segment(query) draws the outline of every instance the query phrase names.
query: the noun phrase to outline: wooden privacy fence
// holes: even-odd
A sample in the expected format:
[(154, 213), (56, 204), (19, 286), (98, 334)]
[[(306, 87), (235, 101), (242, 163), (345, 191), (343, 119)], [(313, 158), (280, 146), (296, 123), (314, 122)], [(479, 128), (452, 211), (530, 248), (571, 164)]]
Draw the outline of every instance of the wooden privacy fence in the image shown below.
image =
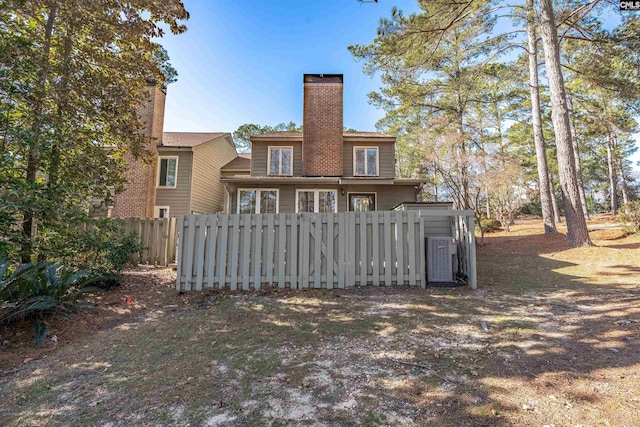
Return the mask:
[(141, 251), (133, 256), (133, 260), (142, 264), (165, 266), (175, 262), (176, 254), (177, 226), (177, 218), (128, 218), (124, 220), (124, 230), (126, 234), (136, 233), (143, 247)]
[(228, 287), (232, 290), (247, 290), (276, 285), (280, 288), (340, 288), (369, 285), (397, 285), (426, 286), (426, 237), (443, 234), (443, 227), (448, 236), (456, 239), (458, 247), (458, 269), (467, 275), (469, 286), (476, 288), (475, 258), (475, 243), (472, 212), (468, 211), (439, 210), (435, 211), (390, 211), (302, 214), (285, 213), (277, 214), (237, 214), (187, 215), (178, 220), (179, 241), (178, 254), (177, 289), (181, 291)]

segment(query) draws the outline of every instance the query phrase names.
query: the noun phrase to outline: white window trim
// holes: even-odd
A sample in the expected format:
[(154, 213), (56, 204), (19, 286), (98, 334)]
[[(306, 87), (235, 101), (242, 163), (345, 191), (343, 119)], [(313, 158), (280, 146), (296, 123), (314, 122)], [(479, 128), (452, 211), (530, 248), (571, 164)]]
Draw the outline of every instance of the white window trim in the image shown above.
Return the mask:
[[(268, 146), (267, 170), (267, 175), (272, 176), (293, 176), (294, 160), (294, 156), (293, 158), (294, 153), (293, 146)], [(272, 149), (291, 149), (291, 173), (289, 174), (278, 173), (278, 174), (270, 174), (271, 155)], [(282, 156), (281, 156), (279, 165), (280, 167), (280, 172), (282, 169)]]
[(374, 211), (378, 210), (377, 209), (377, 200), (378, 202), (377, 192), (359, 192), (355, 191), (357, 192), (347, 192), (346, 203), (347, 204), (346, 211), (348, 212), (352, 212), (354, 211), (350, 211), (350, 196), (353, 195), (375, 195)]
[[(158, 189), (173, 189), (177, 188), (178, 176), (179, 156), (158, 156), (157, 174), (156, 187)], [(174, 186), (160, 186), (160, 177), (161, 169), (160, 165), (162, 159), (176, 159), (176, 166), (175, 173), (176, 177)]]
[(336, 200), (335, 206), (334, 213), (338, 213), (338, 196), (339, 194), (337, 189), (320, 189), (311, 188), (307, 189), (296, 189), (295, 208), (295, 212), (299, 214), (299, 192), (314, 192), (314, 213), (318, 213), (317, 211), (319, 204), (319, 192), (334, 192), (335, 196), (335, 202)]
[[(353, 146), (353, 176), (361, 176), (365, 177), (380, 176), (380, 151), (378, 146)], [(376, 175), (360, 174), (356, 174), (356, 151), (362, 149), (376, 149)], [(366, 162), (366, 155), (365, 160)], [(366, 171), (366, 164), (365, 169)]]
[(161, 218), (160, 215), (160, 210), (162, 209), (166, 209), (167, 211), (167, 218), (171, 217), (170, 216), (170, 206), (155, 206), (154, 211), (154, 218)]
[(279, 188), (238, 188), (236, 195), (237, 200), (236, 207), (236, 213), (240, 214), (240, 191), (256, 191), (256, 210), (255, 214), (260, 214), (260, 202), (259, 204), (260, 196), (260, 192), (265, 191), (276, 191), (276, 212), (274, 213), (279, 213), (279, 201), (280, 203)]

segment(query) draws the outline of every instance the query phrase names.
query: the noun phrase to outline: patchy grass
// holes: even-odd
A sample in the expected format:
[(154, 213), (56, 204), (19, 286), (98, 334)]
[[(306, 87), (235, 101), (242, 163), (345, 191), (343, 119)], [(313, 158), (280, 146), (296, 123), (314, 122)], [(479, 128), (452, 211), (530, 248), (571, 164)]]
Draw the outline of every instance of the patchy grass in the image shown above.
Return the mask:
[[(640, 236), (625, 235), (622, 230), (598, 230), (591, 233), (597, 247), (566, 250), (562, 236), (542, 236), (538, 220), (525, 220), (513, 227), (511, 233), (491, 233), (479, 249), (479, 290), (435, 288), (425, 290), (402, 287), (341, 290), (277, 291), (244, 293), (208, 292), (179, 295), (173, 290), (173, 273), (162, 269), (141, 269), (128, 273), (128, 286), (101, 297), (95, 310), (78, 314), (77, 323), (52, 318), (48, 329), (57, 337), (44, 348), (31, 350), (26, 344), (27, 326), (3, 332), (10, 344), (0, 349), (0, 424), (9, 426), (52, 425), (204, 425), (288, 426), (309, 425), (369, 426), (422, 425), (456, 426), (497, 425), (640, 425), (640, 290), (639, 275)], [(124, 305), (122, 295), (133, 295), (133, 305)]]

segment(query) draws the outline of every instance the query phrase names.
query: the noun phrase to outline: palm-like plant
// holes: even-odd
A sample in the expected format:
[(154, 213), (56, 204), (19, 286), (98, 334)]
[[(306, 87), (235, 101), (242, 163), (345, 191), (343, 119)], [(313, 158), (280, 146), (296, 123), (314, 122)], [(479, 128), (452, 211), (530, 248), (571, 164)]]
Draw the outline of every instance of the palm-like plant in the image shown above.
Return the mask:
[(43, 263), (23, 264), (9, 274), (10, 264), (6, 261), (0, 260), (0, 301), (4, 301), (0, 307), (0, 324), (7, 324), (29, 318), (35, 318), (34, 330), (36, 334), (36, 344), (42, 344), (47, 329), (42, 322), (43, 315), (54, 310), (58, 310), (68, 314), (73, 310), (73, 306), (80, 294), (88, 292), (101, 291), (97, 288), (89, 287), (91, 283), (101, 280), (100, 276), (93, 274), (88, 270), (72, 271), (64, 268), (63, 264)]

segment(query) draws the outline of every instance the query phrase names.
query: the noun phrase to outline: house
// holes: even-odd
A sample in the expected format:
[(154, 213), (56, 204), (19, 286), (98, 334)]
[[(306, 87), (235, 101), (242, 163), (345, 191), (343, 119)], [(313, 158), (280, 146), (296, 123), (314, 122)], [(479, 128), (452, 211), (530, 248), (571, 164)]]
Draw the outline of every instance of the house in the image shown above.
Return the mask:
[(225, 191), (220, 179), (221, 167), (236, 158), (238, 155), (230, 133), (163, 132), (166, 90), (150, 83), (147, 87), (149, 98), (139, 113), (145, 125), (144, 132), (152, 141), (148, 148), (153, 160), (148, 164), (129, 155), (126, 158), (130, 166), (126, 176), (128, 184), (125, 190), (116, 194), (109, 215), (122, 218), (133, 217), (145, 218), (156, 217), (175, 217), (186, 214), (220, 212), (224, 206)]
[(359, 132), (343, 131), (343, 74), (305, 74), (303, 80), (303, 132), (277, 132), (251, 136), (252, 151), (250, 159), (239, 156), (221, 168), (222, 178), (227, 194), (225, 213), (329, 212), (389, 210), (404, 202), (419, 202), (424, 181), (419, 179), (401, 179), (395, 177), (395, 137), (373, 132)]

